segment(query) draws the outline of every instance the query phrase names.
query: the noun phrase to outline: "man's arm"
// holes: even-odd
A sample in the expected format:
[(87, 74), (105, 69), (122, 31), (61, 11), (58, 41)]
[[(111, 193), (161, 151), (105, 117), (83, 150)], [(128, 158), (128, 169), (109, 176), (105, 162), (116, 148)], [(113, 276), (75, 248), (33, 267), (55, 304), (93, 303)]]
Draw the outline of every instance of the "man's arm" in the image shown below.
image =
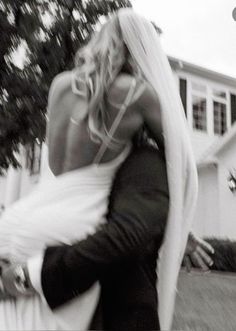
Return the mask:
[[(104, 225), (92, 236), (71, 246), (66, 245), (47, 248), (44, 256), (42, 270), (42, 285), (44, 294), (49, 305), (54, 308), (64, 303), (76, 295), (85, 291), (106, 272), (108, 272), (111, 265), (125, 259), (141, 258), (142, 253), (147, 247), (149, 242), (157, 236), (163, 235), (168, 212), (168, 188), (165, 163), (158, 153), (149, 148), (144, 148), (132, 153), (118, 172), (113, 187), (109, 207), (108, 223)], [(28, 269), (34, 270), (36, 268), (33, 267)]]
[(128, 260), (140, 259), (145, 251), (150, 241), (152, 241), (156, 238), (160, 239), (163, 236), (167, 218), (169, 206), (168, 187), (165, 163), (157, 151), (147, 148), (141, 148), (131, 154), (119, 171), (116, 177), (113, 187), (109, 205), (108, 222), (104, 225), (93, 235), (82, 241), (70, 246), (60, 246), (47, 248), (45, 252), (41, 275), (43, 292), (49, 305), (54, 308), (64, 303), (73, 297), (87, 290), (93, 283), (101, 278), (105, 273), (109, 273), (110, 268), (121, 261)]
[(168, 211), (168, 197), (162, 196), (157, 192), (155, 196), (152, 192), (152, 197), (145, 197), (145, 199), (138, 193), (134, 194), (128, 198), (132, 203), (128, 201), (120, 208), (119, 213), (112, 213), (107, 223), (93, 235), (71, 246), (62, 246), (50, 247), (45, 250), (41, 276), (43, 293), (50, 307), (55, 308), (85, 291), (95, 282), (100, 279), (105, 273), (109, 273), (109, 269), (120, 262), (127, 260), (142, 259), (143, 255), (146, 250), (149, 243), (156, 237), (163, 235)]

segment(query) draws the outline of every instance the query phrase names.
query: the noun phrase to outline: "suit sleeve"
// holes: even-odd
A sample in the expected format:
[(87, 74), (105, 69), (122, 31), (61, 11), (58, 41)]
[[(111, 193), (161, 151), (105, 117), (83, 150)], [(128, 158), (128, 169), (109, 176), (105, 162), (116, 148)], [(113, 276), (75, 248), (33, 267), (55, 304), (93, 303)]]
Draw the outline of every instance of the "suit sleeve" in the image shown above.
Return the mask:
[(42, 268), (41, 279), (43, 292), (49, 306), (53, 309), (65, 303), (80, 294), (84, 292), (95, 282), (102, 278), (104, 273), (108, 273), (110, 268), (115, 264), (127, 260), (141, 259), (144, 252), (144, 247), (147, 247), (151, 240), (158, 238), (162, 238), (166, 223), (169, 199), (167, 194), (156, 189), (138, 189), (133, 186), (131, 190), (129, 187), (115, 195), (114, 203), (108, 216), (108, 222), (101, 227), (96, 233), (77, 243), (71, 246), (62, 246), (48, 247), (45, 252)]

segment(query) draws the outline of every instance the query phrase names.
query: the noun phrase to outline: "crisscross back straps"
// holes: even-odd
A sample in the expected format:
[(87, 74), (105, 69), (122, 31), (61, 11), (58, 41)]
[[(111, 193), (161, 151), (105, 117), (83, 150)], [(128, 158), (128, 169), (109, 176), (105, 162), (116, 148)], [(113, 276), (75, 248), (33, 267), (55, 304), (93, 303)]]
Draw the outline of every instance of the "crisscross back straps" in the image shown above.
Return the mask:
[(133, 98), (136, 86), (136, 79), (134, 78), (131, 83), (131, 85), (124, 101), (120, 108), (118, 113), (107, 135), (107, 139), (104, 139), (99, 149), (97, 154), (94, 159), (93, 163), (97, 164), (100, 163), (100, 162), (114, 135), (124, 115), (127, 108), (131, 102)]

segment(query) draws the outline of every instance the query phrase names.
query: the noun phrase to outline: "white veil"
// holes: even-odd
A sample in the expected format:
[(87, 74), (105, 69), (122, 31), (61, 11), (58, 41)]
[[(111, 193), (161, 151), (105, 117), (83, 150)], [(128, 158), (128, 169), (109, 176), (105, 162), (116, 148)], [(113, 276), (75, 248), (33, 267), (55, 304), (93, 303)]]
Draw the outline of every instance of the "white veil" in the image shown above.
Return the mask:
[(161, 252), (160, 262), (158, 268), (158, 277), (159, 313), (160, 322), (162, 330), (170, 330), (173, 316), (177, 279), (187, 240), (193, 217), (197, 196), (198, 181), (197, 180), (197, 172), (186, 121), (183, 108), (176, 84), (167, 58), (160, 45), (159, 37), (154, 27), (149, 21), (135, 13), (132, 9), (120, 9), (118, 13), (119, 20), (124, 41), (134, 59), (141, 69), (146, 79), (153, 87), (159, 97), (162, 114), (162, 120), (165, 142), (165, 149), (170, 199), (170, 205), (166, 232), (164, 241)]

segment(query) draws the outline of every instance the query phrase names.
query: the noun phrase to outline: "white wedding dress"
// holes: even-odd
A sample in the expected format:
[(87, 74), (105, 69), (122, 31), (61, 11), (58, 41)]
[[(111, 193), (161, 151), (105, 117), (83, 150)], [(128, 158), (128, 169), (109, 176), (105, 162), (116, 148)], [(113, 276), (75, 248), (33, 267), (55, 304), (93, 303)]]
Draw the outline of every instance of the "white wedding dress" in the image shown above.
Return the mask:
[[(114, 160), (104, 163), (95, 163), (54, 177), (47, 164), (46, 171), (40, 183), (30, 195), (18, 201), (5, 212), (0, 219), (0, 257), (6, 258), (15, 263), (24, 263), (27, 259), (40, 253), (46, 246), (58, 244), (71, 244), (95, 232), (98, 226), (105, 222), (105, 215), (107, 211), (108, 198), (114, 176), (118, 168), (124, 161), (130, 151), (132, 145), (128, 143), (124, 149)], [(99, 297), (99, 284), (97, 283), (86, 292), (55, 311), (51, 311), (44, 298), (38, 295), (0, 301), (0, 330), (87, 330), (93, 314)], [(109, 137), (111, 138), (132, 98), (136, 84), (132, 84), (129, 93), (116, 118), (109, 133)], [(107, 147), (107, 144), (103, 143), (95, 160), (101, 159)]]
[[(47, 245), (62, 244), (69, 244), (82, 239), (95, 232), (97, 227), (103, 222), (107, 209), (107, 201), (114, 175), (117, 169), (127, 157), (130, 149), (128, 144), (123, 152), (113, 161), (103, 164), (93, 164), (55, 177), (48, 175), (29, 196), (18, 201), (5, 212), (0, 219), (0, 256), (8, 259), (13, 262), (21, 263), (42, 251)], [(0, 330), (29, 330), (86, 329), (95, 308), (99, 292), (99, 287), (97, 283), (89, 292), (70, 303), (57, 312), (53, 313), (44, 301), (38, 296), (27, 298), (22, 297), (15, 300), (0, 301)], [(71, 319), (73, 311), (73, 319)]]

